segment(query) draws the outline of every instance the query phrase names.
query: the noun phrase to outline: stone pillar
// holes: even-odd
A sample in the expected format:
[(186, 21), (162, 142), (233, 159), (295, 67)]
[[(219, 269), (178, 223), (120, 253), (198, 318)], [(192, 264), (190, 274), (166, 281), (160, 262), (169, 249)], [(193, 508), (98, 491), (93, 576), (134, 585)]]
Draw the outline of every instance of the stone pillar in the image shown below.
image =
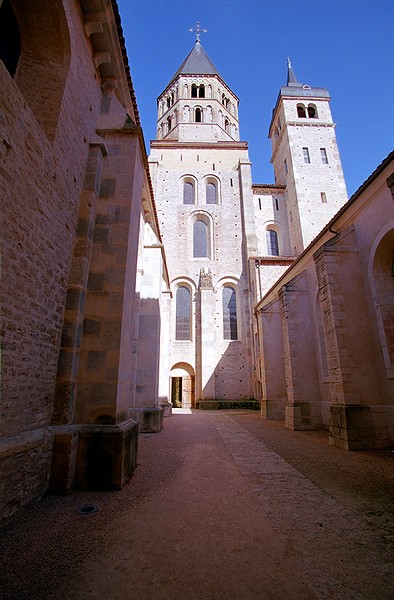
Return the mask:
[(283, 287), (279, 294), (281, 305), (282, 326), (284, 350), (284, 361), (287, 395), (287, 401), (285, 409), (285, 426), (294, 430), (304, 430), (313, 429), (321, 425), (321, 413), (319, 383), (319, 378), (316, 361), (316, 341), (308, 294), (308, 286), (307, 275), (304, 271)]
[(374, 350), (371, 346), (371, 334), (368, 311), (364, 295), (364, 284), (353, 229), (352, 227), (336, 235), (316, 252), (314, 257), (318, 282), (320, 306), (323, 317), (323, 330), (326, 348), (330, 390), (332, 405), (330, 411), (330, 444), (347, 449), (376, 448), (389, 446), (387, 426), (382, 420), (382, 415), (379, 410), (379, 396), (379, 378), (374, 357)]
[[(170, 394), (170, 366), (169, 362), (170, 352), (170, 337), (171, 315), (171, 292), (168, 288), (163, 290), (161, 300), (161, 323), (160, 346), (159, 371), (159, 403), (164, 409), (164, 416), (171, 416), (172, 412), (172, 406)], [(163, 280), (163, 287), (165, 286), (165, 282)]]
[(162, 245), (158, 243), (144, 245), (143, 275), (141, 281), (139, 317), (138, 344), (137, 370), (136, 377), (136, 400), (135, 405), (138, 409), (145, 407), (154, 407), (158, 405), (158, 384), (161, 316), (160, 311), (160, 303), (162, 272)]
[(49, 487), (50, 491), (57, 493), (66, 493), (73, 488), (78, 444), (78, 427), (69, 427), (73, 422), (77, 388), (77, 378), (80, 360), (80, 349), (83, 332), (94, 331), (96, 322), (84, 319), (89, 272), (93, 242), (98, 198), (101, 184), (103, 161), (107, 151), (104, 140), (98, 137), (90, 145), (81, 198), (66, 300), (54, 399), (54, 411), (52, 420), (54, 440)]
[(140, 430), (156, 432), (161, 431), (163, 424), (163, 408), (159, 406), (158, 390), (159, 380), (159, 363), (161, 318), (160, 305), (162, 274), (162, 244), (156, 242), (156, 237), (148, 224), (145, 224), (145, 240), (143, 250), (143, 268), (141, 278), (139, 306), (138, 335), (138, 344), (135, 403), (133, 408), (137, 408)]
[(286, 393), (286, 381), (285, 376), (281, 317), (279, 301), (275, 301), (258, 312), (259, 336), (260, 344), (259, 353), (261, 364), (262, 394), (261, 407), (261, 416), (266, 419), (273, 420), (285, 420), (285, 406), (287, 398)]
[[(79, 226), (80, 235), (77, 239), (66, 312), (66, 330), (70, 322), (70, 336), (63, 335), (63, 346), (59, 361), (58, 382), (58, 399), (55, 423), (59, 424), (59, 439), (54, 448), (60, 451), (54, 457), (51, 478), (56, 484), (57, 491), (67, 492), (73, 480), (78, 487), (101, 489), (122, 486), (136, 466), (138, 442), (138, 424), (128, 417), (132, 377), (132, 349), (135, 336), (134, 323), (137, 261), (142, 196), (145, 174), (137, 128), (128, 121), (123, 114), (110, 117), (111, 128), (97, 131), (108, 147), (108, 155), (99, 167), (100, 155), (97, 150), (89, 160), (86, 178), (86, 195), (82, 199)], [(55, 468), (65, 456), (65, 448), (68, 453), (68, 469), (64, 468), (64, 480), (60, 480)], [(73, 431), (66, 431), (60, 423), (74, 422)], [(62, 401), (68, 389), (67, 402)], [(67, 311), (72, 311), (69, 320)]]
[(200, 349), (199, 351), (201, 387), (201, 400), (214, 399), (216, 394), (215, 377), (216, 356), (215, 339), (214, 305), (214, 293), (212, 285), (212, 278), (210, 270), (206, 272), (202, 269), (200, 275), (199, 300), (199, 325), (198, 329), (199, 339), (196, 347)]

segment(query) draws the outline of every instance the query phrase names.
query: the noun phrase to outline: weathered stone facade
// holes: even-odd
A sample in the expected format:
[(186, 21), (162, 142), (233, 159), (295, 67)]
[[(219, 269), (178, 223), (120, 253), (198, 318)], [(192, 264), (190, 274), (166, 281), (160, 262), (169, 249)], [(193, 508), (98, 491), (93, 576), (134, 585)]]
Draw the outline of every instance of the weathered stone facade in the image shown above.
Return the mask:
[[(392, 153), (322, 231), (304, 252), (268, 292), (257, 306), (262, 388), (262, 413), (265, 418), (284, 419), (287, 427), (298, 430), (323, 426), (330, 430), (330, 443), (345, 449), (390, 447), (394, 440), (394, 409), (393, 348), (392, 339), (394, 307), (393, 251), (394, 245), (394, 205), (390, 188), (394, 167), (394, 157)], [(277, 357), (276, 366), (283, 361), (285, 374), (281, 369), (272, 368), (273, 357)], [(282, 335), (279, 334), (279, 318), (282, 325)]]
[[(138, 370), (132, 359), (133, 348), (159, 345), (159, 325), (150, 335), (149, 344), (136, 316), (145, 279), (136, 290), (137, 261), (142, 261), (148, 245), (156, 244), (159, 254), (154, 267), (157, 299), (166, 273), (163, 264), (164, 257), (137, 108), (127, 62), (116, 3), (103, 0), (83, 2), (38, 0), (34, 3), (6, 0), (0, 5), (2, 25), (13, 33), (0, 63), (0, 163), (2, 267), (1, 280), (2, 331), (1, 384), (2, 403), (0, 440), (1, 496), (0, 518), (8, 518), (19, 508), (49, 488), (65, 493), (76, 484), (82, 487), (121, 487), (136, 465), (138, 426), (133, 417)], [(140, 408), (158, 404), (157, 384), (139, 403)]]

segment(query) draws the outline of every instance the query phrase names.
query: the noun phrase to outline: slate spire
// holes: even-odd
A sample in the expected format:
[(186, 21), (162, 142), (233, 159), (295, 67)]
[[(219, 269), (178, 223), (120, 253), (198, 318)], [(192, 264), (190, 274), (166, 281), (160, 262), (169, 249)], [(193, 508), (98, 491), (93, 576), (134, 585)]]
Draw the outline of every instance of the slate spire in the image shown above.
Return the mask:
[(292, 68), (290, 58), (288, 58), (287, 61), (288, 70), (287, 75), (287, 86), (302, 86), (302, 83), (299, 82)]
[(177, 71), (171, 79), (172, 81), (179, 75), (220, 75), (218, 71), (204, 50), (199, 40), (196, 40), (195, 46), (183, 62)]

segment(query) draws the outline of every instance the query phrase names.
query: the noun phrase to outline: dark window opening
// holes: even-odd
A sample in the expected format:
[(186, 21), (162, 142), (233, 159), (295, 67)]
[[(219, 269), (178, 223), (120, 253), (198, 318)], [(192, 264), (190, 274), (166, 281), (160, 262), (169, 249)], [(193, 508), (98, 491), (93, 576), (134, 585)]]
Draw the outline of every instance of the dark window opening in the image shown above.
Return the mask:
[(228, 286), (223, 288), (222, 301), (223, 299), (223, 338), (227, 340), (238, 340), (237, 323), (236, 291), (233, 288)]
[(207, 183), (206, 190), (206, 204), (216, 204), (217, 202), (217, 198), (216, 187), (214, 183)]
[(185, 182), (183, 188), (183, 204), (194, 204), (194, 187), (192, 183), (190, 182)]
[(16, 71), (21, 51), (21, 37), (18, 22), (11, 6), (9, 0), (4, 0), (0, 9), (0, 60), (2, 60), (11, 77), (15, 76)]
[(278, 239), (278, 237), (276, 231), (270, 229), (266, 231), (267, 250), (267, 254), (270, 256), (279, 256)]
[(197, 98), (197, 88), (196, 84), (193, 84), (191, 90), (191, 97), (193, 98)]
[(201, 110), (200, 108), (196, 108), (195, 111), (195, 122), (201, 123), (202, 121), (202, 115)]
[(204, 85), (200, 85), (199, 90), (199, 97), (201, 98), (205, 98), (205, 87)]
[(298, 105), (297, 107), (297, 111), (298, 117), (303, 118), (307, 117), (306, 116), (306, 114), (305, 107), (302, 105)]
[(311, 118), (317, 118), (317, 114), (316, 109), (313, 105), (309, 105), (307, 111), (308, 109), (308, 117)]
[(207, 231), (208, 227), (204, 221), (200, 220), (196, 220), (194, 224), (193, 231), (193, 258), (208, 257), (208, 235)]
[(185, 286), (181, 286), (177, 288), (176, 297), (176, 340), (191, 340), (191, 330), (190, 323), (191, 325), (190, 310), (190, 290)]

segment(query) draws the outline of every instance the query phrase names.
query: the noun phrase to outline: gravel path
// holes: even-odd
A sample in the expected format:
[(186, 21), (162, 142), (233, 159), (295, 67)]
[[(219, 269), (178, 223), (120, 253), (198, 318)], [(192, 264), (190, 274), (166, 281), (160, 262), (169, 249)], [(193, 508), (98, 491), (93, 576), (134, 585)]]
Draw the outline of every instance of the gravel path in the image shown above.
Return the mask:
[[(129, 483), (118, 493), (77, 493), (65, 498), (48, 496), (32, 505), (0, 531), (0, 600), (74, 600), (78, 599), (143, 600), (298, 600), (314, 598), (320, 600), (387, 600), (394, 597), (393, 551), (394, 545), (394, 454), (391, 450), (372, 452), (348, 452), (329, 447), (326, 432), (294, 432), (286, 430), (281, 423), (263, 421), (257, 413), (232, 411), (192, 412), (165, 419), (165, 428), (160, 434), (141, 434), (139, 466)], [(80, 515), (76, 508), (90, 504), (99, 510), (89, 515)]]

